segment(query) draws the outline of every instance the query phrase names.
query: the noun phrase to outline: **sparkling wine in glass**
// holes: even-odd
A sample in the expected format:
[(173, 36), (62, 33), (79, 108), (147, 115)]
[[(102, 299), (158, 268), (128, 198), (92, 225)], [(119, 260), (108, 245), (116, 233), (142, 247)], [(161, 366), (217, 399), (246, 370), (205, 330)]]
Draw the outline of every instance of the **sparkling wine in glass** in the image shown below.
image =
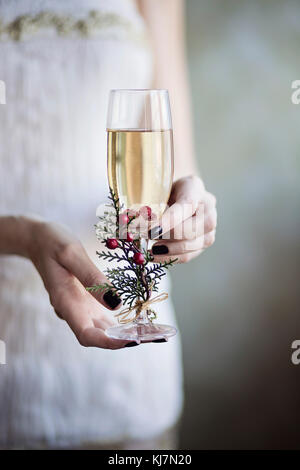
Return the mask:
[[(107, 121), (107, 158), (109, 184), (125, 210), (145, 206), (150, 207), (157, 218), (161, 216), (165, 209), (170, 195), (173, 177), (173, 144), (172, 125), (168, 90), (134, 90), (112, 90), (110, 94)], [(147, 310), (141, 312), (138, 318), (129, 324), (108, 328), (105, 333), (111, 338), (144, 342), (163, 339), (167, 339), (176, 334), (176, 328), (151, 322)], [(146, 236), (140, 240), (141, 248), (148, 249), (148, 240)]]

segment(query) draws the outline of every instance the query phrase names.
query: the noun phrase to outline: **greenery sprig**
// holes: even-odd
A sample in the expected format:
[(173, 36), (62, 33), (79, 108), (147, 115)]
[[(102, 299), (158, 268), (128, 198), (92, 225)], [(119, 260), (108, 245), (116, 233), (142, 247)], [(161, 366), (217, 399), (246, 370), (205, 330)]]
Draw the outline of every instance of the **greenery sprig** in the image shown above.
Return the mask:
[[(150, 250), (146, 250), (141, 247), (141, 239), (137, 230), (130, 227), (131, 222), (138, 217), (141, 216), (149, 220), (151, 219), (151, 207), (145, 206), (137, 212), (129, 210), (124, 211), (117, 196), (110, 187), (109, 204), (107, 204), (103, 215), (99, 216), (99, 220), (95, 227), (97, 237), (101, 242), (105, 244), (108, 250), (97, 251), (97, 255), (101, 258), (110, 262), (114, 261), (122, 265), (117, 268), (107, 268), (104, 272), (110, 283), (97, 284), (86, 288), (89, 292), (106, 291), (110, 290), (116, 295), (122, 298), (123, 304), (127, 304), (129, 308), (133, 307), (137, 300), (147, 301), (151, 298), (151, 293), (158, 291), (159, 283), (166, 272), (178, 259), (171, 259), (162, 263), (153, 263), (153, 257)], [(148, 309), (150, 314), (149, 319), (152, 320), (157, 317), (154, 310)]]

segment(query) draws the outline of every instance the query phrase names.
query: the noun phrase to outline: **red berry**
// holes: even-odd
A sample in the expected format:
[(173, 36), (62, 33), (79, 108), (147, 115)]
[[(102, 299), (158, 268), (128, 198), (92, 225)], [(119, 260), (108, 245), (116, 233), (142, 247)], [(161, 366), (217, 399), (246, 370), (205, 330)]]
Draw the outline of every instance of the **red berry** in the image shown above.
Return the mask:
[(128, 232), (127, 235), (127, 239), (126, 237), (127, 242), (133, 242), (134, 238), (132, 233)]
[(134, 261), (137, 265), (143, 265), (145, 261), (144, 257), (142, 253), (136, 252), (133, 257)]
[(140, 210), (139, 213), (143, 218), (147, 220), (151, 220), (151, 218), (152, 212), (151, 207), (147, 206), (143, 206)]
[(119, 219), (119, 223), (122, 225), (127, 225), (129, 221), (129, 218), (127, 214), (125, 213), (121, 214), (120, 213)]
[(106, 244), (107, 248), (112, 249), (114, 249), (118, 247), (118, 243), (117, 239), (113, 238), (109, 238), (111, 239), (107, 239)]

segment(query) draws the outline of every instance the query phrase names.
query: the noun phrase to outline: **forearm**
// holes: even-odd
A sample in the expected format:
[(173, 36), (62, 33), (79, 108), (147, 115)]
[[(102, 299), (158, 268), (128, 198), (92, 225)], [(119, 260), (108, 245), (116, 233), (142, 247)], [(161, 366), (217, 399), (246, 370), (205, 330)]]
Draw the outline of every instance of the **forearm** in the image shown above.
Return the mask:
[[(182, 177), (198, 173), (195, 156), (193, 130), (189, 84), (187, 67), (185, 57), (184, 36), (183, 25), (179, 25), (177, 29), (179, 30), (178, 35), (175, 36), (172, 32), (163, 40), (161, 45), (166, 50), (162, 50), (156, 56), (157, 58), (155, 70), (154, 83), (155, 88), (165, 88), (169, 90), (172, 115), (174, 138), (174, 179), (176, 180)], [(178, 21), (183, 22), (183, 17)]]
[(193, 135), (193, 126), (191, 116), (189, 95), (187, 79), (183, 70), (181, 70), (182, 76), (177, 75), (176, 80), (169, 76), (169, 79), (161, 80), (158, 73), (156, 76), (156, 87), (169, 89), (172, 114), (174, 138), (174, 179), (176, 180), (182, 177), (194, 174), (200, 174), (196, 164)]
[(28, 250), (30, 239), (31, 225), (34, 223), (33, 220), (28, 217), (22, 216), (0, 216), (0, 255), (8, 254), (21, 256), (26, 257), (29, 255)]
[(184, 0), (153, 0), (149, 2), (146, 0), (140, 0), (140, 8), (148, 27), (154, 54), (154, 88), (165, 88), (169, 90), (172, 114), (174, 134), (175, 179), (193, 174), (199, 174), (195, 158), (192, 117), (189, 84), (185, 53), (184, 7)]

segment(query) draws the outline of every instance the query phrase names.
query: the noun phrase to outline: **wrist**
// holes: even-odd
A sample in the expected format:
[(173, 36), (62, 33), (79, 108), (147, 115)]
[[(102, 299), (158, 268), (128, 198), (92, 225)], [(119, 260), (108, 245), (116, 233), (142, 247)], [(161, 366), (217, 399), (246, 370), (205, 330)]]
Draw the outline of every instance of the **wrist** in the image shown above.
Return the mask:
[(24, 257), (31, 258), (32, 247), (33, 247), (35, 238), (34, 233), (36, 232), (35, 228), (37, 224), (41, 223), (41, 219), (35, 217), (23, 216), (14, 216), (6, 216), (0, 217), (0, 254), (5, 254), (16, 255)]
[(39, 242), (39, 238), (40, 228), (45, 222), (43, 219), (37, 216), (25, 216), (23, 215), (18, 217), (19, 228), (21, 231), (20, 233), (24, 234), (22, 244), (21, 243), (20, 255), (25, 257), (33, 261), (35, 257), (36, 250), (38, 250)]
[(29, 217), (25, 216), (18, 216), (16, 223), (16, 229), (18, 236), (19, 243), (18, 246), (18, 255), (31, 259), (31, 253), (33, 241), (33, 234), (34, 220)]

